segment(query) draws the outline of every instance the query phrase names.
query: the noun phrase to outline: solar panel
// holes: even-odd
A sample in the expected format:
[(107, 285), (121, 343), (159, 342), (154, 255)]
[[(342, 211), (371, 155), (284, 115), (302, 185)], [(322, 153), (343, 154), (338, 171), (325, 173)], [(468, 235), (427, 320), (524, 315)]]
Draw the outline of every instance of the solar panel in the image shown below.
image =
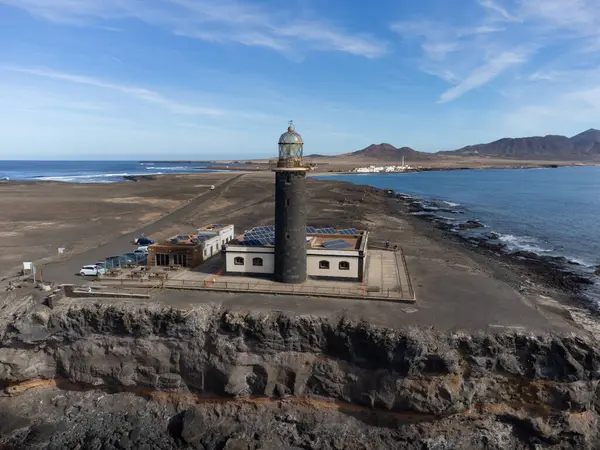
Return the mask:
[(326, 241), (322, 243), (322, 247), (329, 249), (342, 249), (349, 248), (353, 247), (353, 245), (345, 241), (340, 239), (338, 239), (334, 240)]

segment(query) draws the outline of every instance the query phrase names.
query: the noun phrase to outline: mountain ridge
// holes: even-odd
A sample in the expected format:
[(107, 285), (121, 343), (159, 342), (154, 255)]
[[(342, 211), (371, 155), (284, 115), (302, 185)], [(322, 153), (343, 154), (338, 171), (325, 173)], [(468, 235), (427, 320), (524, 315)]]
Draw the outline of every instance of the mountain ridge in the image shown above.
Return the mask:
[(334, 158), (348, 158), (364, 160), (387, 162), (399, 162), (403, 157), (408, 161), (429, 161), (453, 156), (493, 158), (516, 160), (578, 161), (591, 161), (600, 160), (600, 130), (591, 128), (583, 132), (570, 137), (559, 135), (553, 135), (511, 138), (503, 138), (487, 143), (471, 145), (454, 150), (431, 153), (418, 151), (408, 147), (402, 147), (398, 148), (388, 143), (372, 144), (360, 150), (334, 156)]

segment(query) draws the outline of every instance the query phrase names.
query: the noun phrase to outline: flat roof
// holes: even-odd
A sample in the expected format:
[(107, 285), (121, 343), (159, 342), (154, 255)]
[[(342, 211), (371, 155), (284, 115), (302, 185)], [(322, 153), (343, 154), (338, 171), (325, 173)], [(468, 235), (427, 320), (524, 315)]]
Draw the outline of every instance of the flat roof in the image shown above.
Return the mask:
[[(309, 248), (313, 249), (318, 248), (326, 248), (340, 250), (358, 250), (360, 246), (362, 235), (358, 236), (336, 235), (311, 235), (312, 239), (309, 243)], [(345, 247), (342, 243), (346, 243)]]
[(203, 242), (211, 238), (211, 237), (202, 236), (194, 233), (191, 234), (177, 235), (168, 238), (161, 242), (152, 245), (192, 245), (194, 246), (199, 245)]
[[(307, 249), (353, 250), (360, 249), (362, 239), (365, 232), (354, 228), (340, 229), (336, 229), (332, 227), (322, 228), (316, 228), (311, 226), (307, 226)], [(274, 226), (257, 226), (236, 237), (236, 242), (228, 245), (234, 246), (257, 247), (273, 247), (275, 242)]]
[(198, 228), (198, 231), (217, 231), (234, 225), (230, 224), (212, 224), (210, 225), (206, 225), (200, 228)]

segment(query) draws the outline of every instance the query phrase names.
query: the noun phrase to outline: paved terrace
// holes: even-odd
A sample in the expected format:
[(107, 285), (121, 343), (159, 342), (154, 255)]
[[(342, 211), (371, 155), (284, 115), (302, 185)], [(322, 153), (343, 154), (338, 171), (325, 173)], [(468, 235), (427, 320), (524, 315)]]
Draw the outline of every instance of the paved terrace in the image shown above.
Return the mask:
[(132, 271), (124, 270), (118, 277), (106, 277), (102, 279), (102, 284), (117, 285), (124, 287), (137, 287), (144, 286), (150, 289), (180, 289), (291, 295), (296, 295), (381, 300), (414, 303), (415, 299), (403, 253), (400, 248), (397, 252), (382, 250), (368, 250), (367, 273), (364, 282), (314, 280), (309, 278), (304, 284), (294, 285), (277, 283), (266, 278), (223, 275), (223, 261), (218, 256), (210, 259), (199, 267), (190, 270), (168, 271), (168, 279), (131, 278)]

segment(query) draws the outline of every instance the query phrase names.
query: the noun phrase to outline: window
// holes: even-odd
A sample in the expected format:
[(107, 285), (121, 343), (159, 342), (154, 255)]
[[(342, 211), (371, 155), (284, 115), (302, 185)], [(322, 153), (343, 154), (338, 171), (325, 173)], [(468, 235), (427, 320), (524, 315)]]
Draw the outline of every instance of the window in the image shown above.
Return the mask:
[(234, 260), (234, 265), (244, 265), (244, 258), (242, 257), (235, 257)]
[(288, 207), (290, 206), (291, 202), (289, 198), (285, 200), (285, 206)]
[(263, 259), (258, 257), (254, 258), (253, 259), (253, 266), (263, 266)]
[(187, 255), (183, 254), (174, 254), (173, 257), (173, 264), (176, 265), (180, 265), (184, 267), (188, 266), (187, 265)]
[(342, 261), (340, 262), (339, 263), (339, 270), (349, 270), (350, 268), (350, 263), (346, 261)]
[(168, 254), (156, 254), (156, 265), (159, 266), (166, 266), (170, 265), (170, 255)]
[(329, 269), (330, 267), (329, 261), (323, 260), (319, 262), (319, 269)]

